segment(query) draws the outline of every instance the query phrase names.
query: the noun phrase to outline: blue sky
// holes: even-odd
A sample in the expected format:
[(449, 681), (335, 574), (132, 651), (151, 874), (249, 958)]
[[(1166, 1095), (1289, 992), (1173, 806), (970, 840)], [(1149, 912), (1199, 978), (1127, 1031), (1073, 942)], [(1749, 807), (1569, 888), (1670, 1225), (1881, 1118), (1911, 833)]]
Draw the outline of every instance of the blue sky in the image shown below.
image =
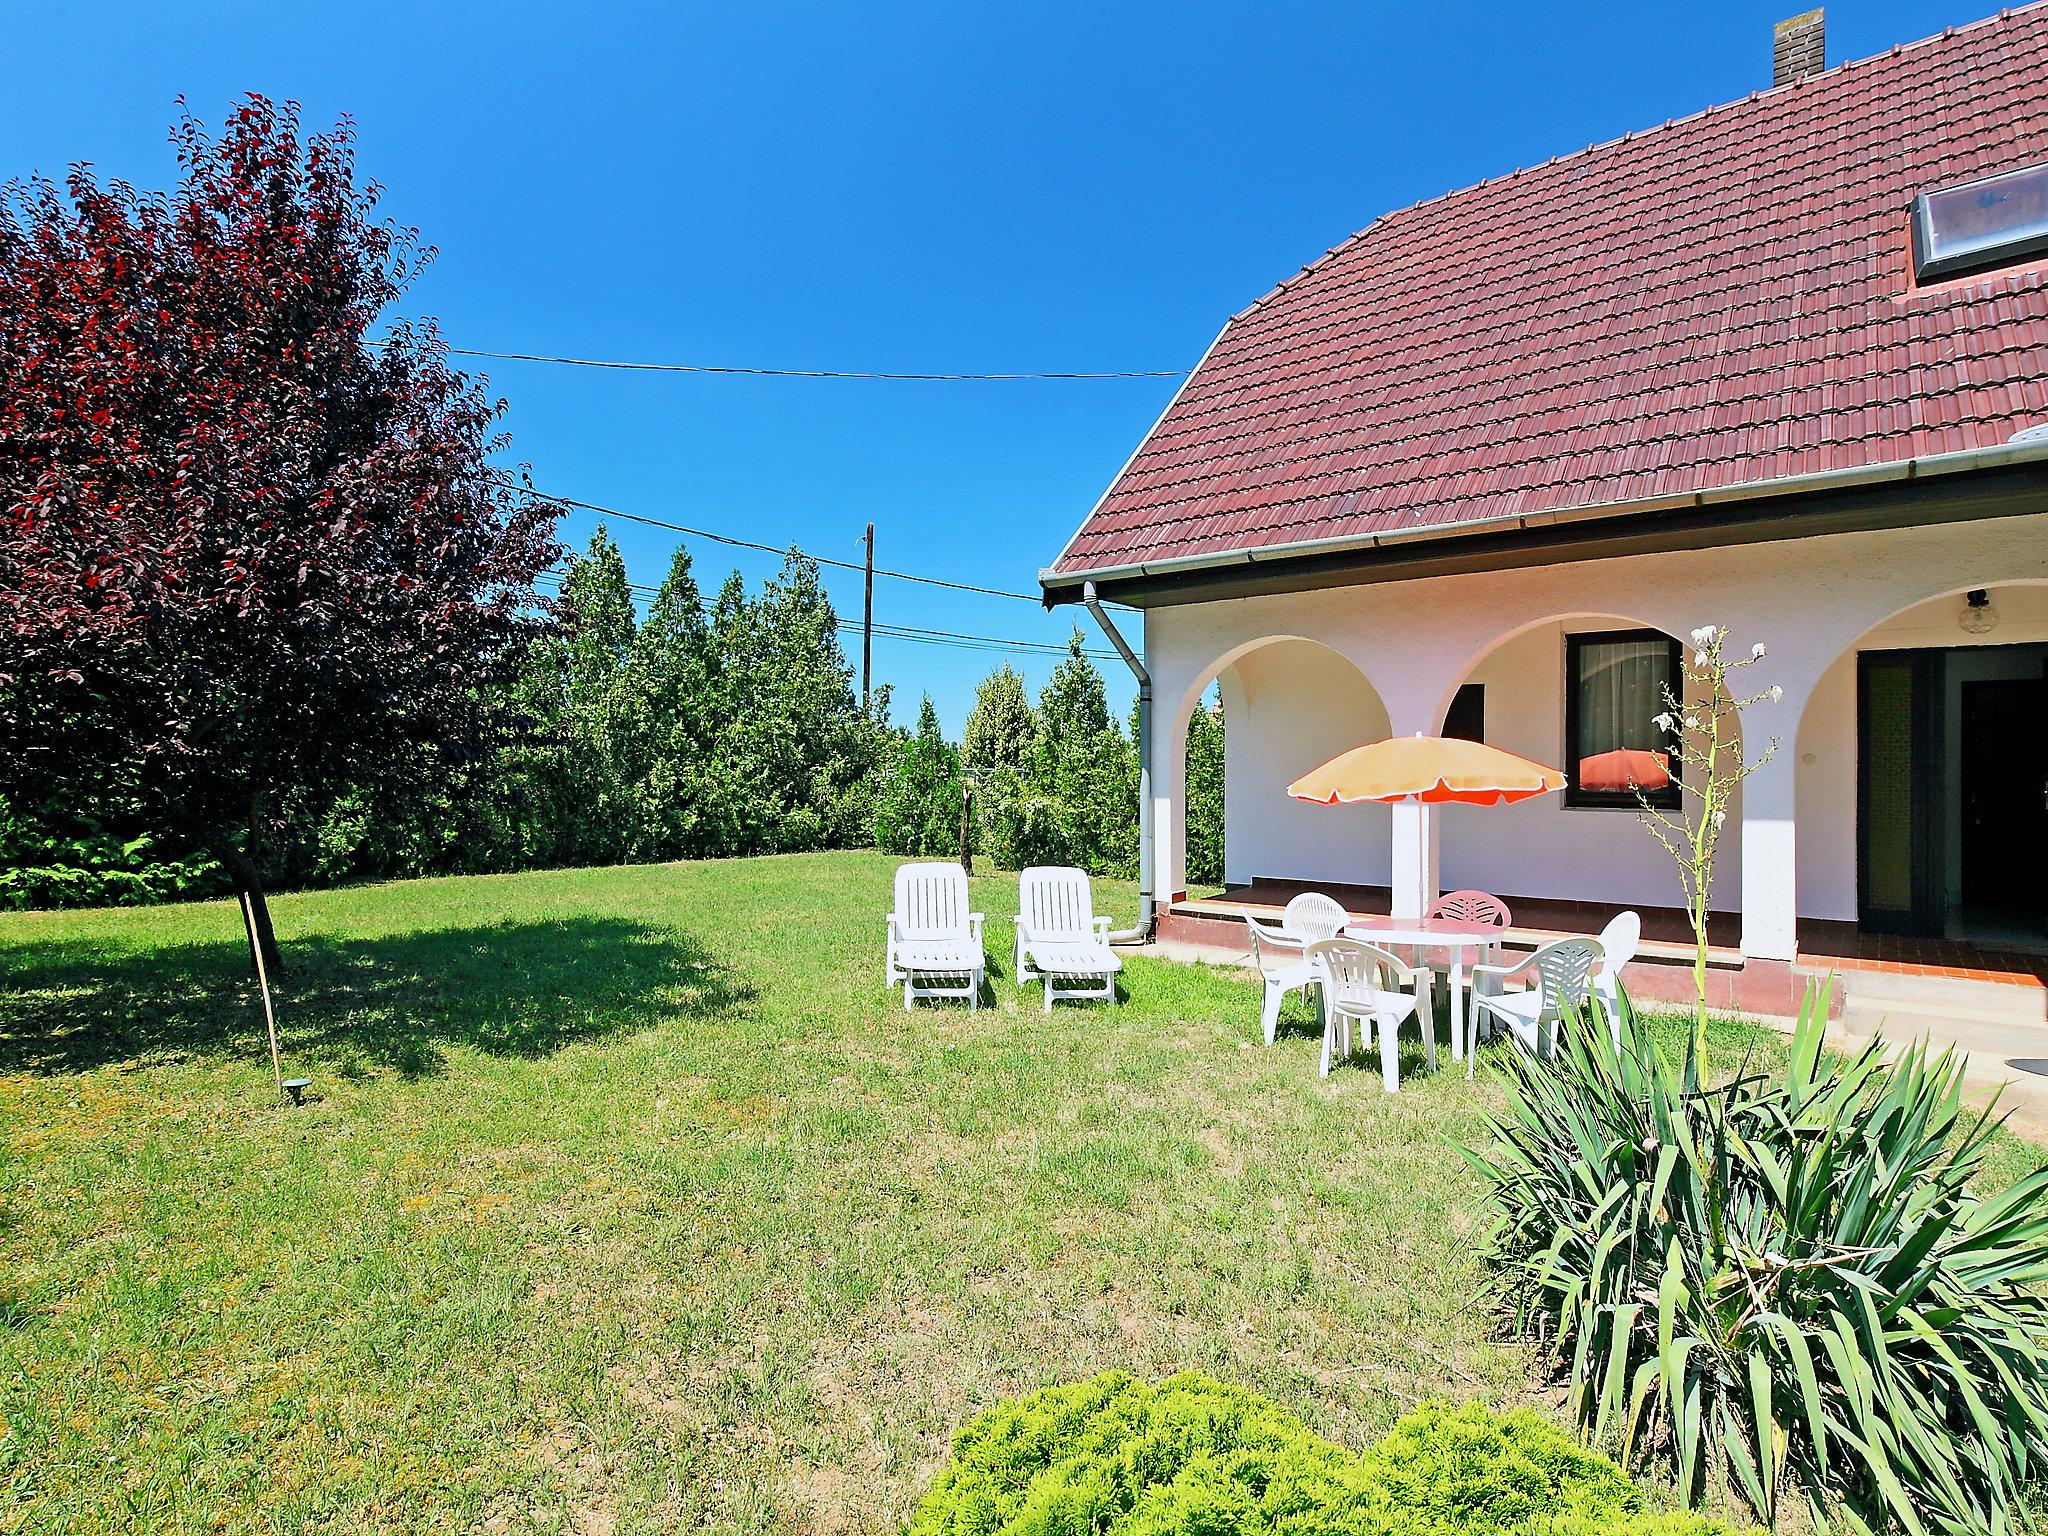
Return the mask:
[[(440, 248), (410, 307), (438, 317), (452, 343), (494, 350), (783, 367), (933, 372), (1188, 368), (1228, 315), (1381, 212), (1766, 86), (1771, 23), (1799, 2), (1575, 5), (940, 3), (558, 5), (89, 3), (15, 0), (8, 21), (9, 86), (0, 95), (0, 179), (91, 160), (105, 173), (160, 187), (173, 165), (165, 137), (179, 94), (214, 122), (247, 90), (302, 101), (310, 124), (355, 116), (363, 170), (387, 187), (387, 210)], [(1169, 399), (1171, 381), (940, 384), (639, 376), (503, 362), (487, 365), (521, 458), (546, 490), (848, 560), (868, 519), (878, 524), (878, 564), (1026, 592)], [(878, 581), (877, 621), (1015, 640), (1060, 641), (1075, 612)], [(1874, 0), (1828, 6), (1830, 64), (1986, 15), (1992, 0)], [(880, 640), (876, 679), (895, 684), (899, 720), (929, 691), (955, 732), (995, 654)], [(616, 525), (633, 579), (659, 580), (674, 536)], [(735, 564), (756, 583), (776, 561), (693, 544), (707, 590)], [(859, 576), (829, 575), (841, 612), (859, 614)], [(1053, 660), (1017, 658), (1035, 690)], [(562, 531), (580, 544), (594, 519), (578, 515)], [(1120, 700), (1130, 688), (1114, 660), (1104, 667)]]

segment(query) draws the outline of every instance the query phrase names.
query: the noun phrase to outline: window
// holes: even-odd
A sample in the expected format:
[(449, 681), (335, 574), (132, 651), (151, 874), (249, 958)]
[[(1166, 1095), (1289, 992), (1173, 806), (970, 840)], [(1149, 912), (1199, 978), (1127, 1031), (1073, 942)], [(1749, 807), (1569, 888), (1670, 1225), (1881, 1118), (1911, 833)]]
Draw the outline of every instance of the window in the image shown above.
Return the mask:
[(1918, 195), (1912, 206), (1912, 222), (1916, 280), (1923, 282), (1942, 277), (1992, 269), (2048, 250), (2048, 163), (2010, 171)]
[(1639, 788), (1656, 807), (1675, 808), (1680, 802), (1678, 767), (1667, 751), (1670, 741), (1653, 722), (1667, 710), (1667, 689), (1675, 696), (1682, 687), (1680, 645), (1675, 639), (1653, 630), (1567, 634), (1565, 716), (1568, 806), (1636, 808)]
[(1442, 733), (1445, 737), (1484, 742), (1484, 685), (1467, 683), (1459, 687), (1448, 710)]

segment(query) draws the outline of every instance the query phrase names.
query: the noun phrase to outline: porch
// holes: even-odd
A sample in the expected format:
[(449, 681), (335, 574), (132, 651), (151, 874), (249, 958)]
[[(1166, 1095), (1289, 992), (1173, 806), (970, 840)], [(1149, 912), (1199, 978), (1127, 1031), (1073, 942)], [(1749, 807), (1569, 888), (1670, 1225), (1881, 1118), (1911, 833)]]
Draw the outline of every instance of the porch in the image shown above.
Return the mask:
[[(1809, 980), (1834, 974), (1837, 1012), (1853, 1005), (1896, 1012), (1946, 1005), (2048, 1021), (2048, 942), (2037, 948), (2002, 948), (1959, 940), (1867, 933), (1854, 923), (1806, 917), (1798, 921), (1798, 951), (1788, 970), (1745, 967), (1738, 914), (1721, 910), (1709, 918), (1709, 981), (1717, 1006), (1763, 1016), (1795, 1013)], [(1292, 897), (1313, 889), (1337, 899), (1354, 917), (1383, 916), (1392, 911), (1392, 892), (1386, 886), (1262, 877), (1212, 894), (1178, 899), (1160, 917), (1161, 941), (1229, 959), (1246, 953), (1244, 914), (1275, 921)], [(1643, 919), (1642, 944), (1624, 979), (1633, 996), (1676, 1003), (1691, 1000), (1693, 944), (1685, 912), (1675, 907), (1627, 903)], [(1503, 938), (1509, 949), (1529, 950), (1558, 937), (1598, 933), (1625, 904), (1575, 899), (1502, 895), (1515, 919)]]
[[(1703, 703), (1682, 637), (1704, 621), (1728, 626), (1739, 656), (1760, 641), (1768, 653), (1740, 676), (1742, 757), (1756, 766), (1727, 804), (1717, 857), (1710, 979), (1715, 1005), (1763, 1015), (1793, 1012), (1813, 976), (1835, 972), (1847, 1006), (1960, 1009), (2048, 1023), (2048, 510), (2021, 515), (1614, 557), (1541, 567), (1469, 570), (1148, 606), (1144, 639), (1159, 712), (1150, 743), (1154, 889), (1166, 896), (1160, 933), (1169, 941), (1229, 946), (1246, 904), (1277, 907), (1304, 884), (1328, 891), (1361, 913), (1418, 914), (1434, 892), (1475, 887), (1504, 897), (1517, 915), (1516, 943), (1596, 930), (1620, 908), (1644, 915), (1646, 947), (1632, 984), (1642, 997), (1690, 995), (1689, 944), (1673, 862), (1643, 826), (1634, 793), (1601, 782), (1600, 767), (1669, 747), (1654, 721), (1670, 688), (1691, 717)], [(1567, 772), (1568, 791), (1499, 807), (1323, 806), (1291, 800), (1286, 785), (1335, 753), (1367, 741), (1412, 733), (1467, 735)], [(1185, 742), (1194, 709), (1220, 709), (1224, 739), (1221, 827), (1204, 826), (1205, 874), (1228, 893), (1189, 902)], [(1681, 766), (1671, 758), (1666, 803), (1684, 804)]]

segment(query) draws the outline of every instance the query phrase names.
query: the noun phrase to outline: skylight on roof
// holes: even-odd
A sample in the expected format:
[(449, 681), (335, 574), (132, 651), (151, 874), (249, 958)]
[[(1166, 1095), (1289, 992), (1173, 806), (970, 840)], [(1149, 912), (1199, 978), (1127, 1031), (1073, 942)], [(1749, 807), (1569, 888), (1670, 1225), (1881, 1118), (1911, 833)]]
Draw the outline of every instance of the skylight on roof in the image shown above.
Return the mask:
[(1914, 200), (1912, 212), (1916, 278), (1921, 281), (1993, 268), (2048, 250), (2048, 162), (1921, 194)]

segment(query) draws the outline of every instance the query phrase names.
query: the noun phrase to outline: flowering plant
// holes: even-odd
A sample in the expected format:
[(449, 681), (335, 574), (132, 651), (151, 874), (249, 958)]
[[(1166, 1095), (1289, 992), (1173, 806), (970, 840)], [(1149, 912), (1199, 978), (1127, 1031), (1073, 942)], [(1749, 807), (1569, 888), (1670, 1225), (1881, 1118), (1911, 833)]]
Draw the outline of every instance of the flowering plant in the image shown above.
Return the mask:
[(1740, 674), (1766, 657), (1766, 647), (1759, 641), (1744, 655), (1731, 656), (1727, 629), (1707, 624), (1691, 631), (1690, 688), (1696, 699), (1689, 709), (1683, 699), (1688, 684), (1664, 688), (1665, 709), (1652, 721), (1660, 733), (1673, 739), (1670, 753), (1688, 770), (1678, 775), (1683, 796), (1676, 811), (1656, 807), (1639, 789), (1642, 820), (1676, 862), (1695, 945), (1694, 963), (1695, 1000), (1693, 1029), (1688, 1054), (1688, 1073), (1694, 1073), (1703, 1047), (1707, 1008), (1708, 915), (1715, 859), (1728, 808), (1741, 781), (1773, 757), (1779, 744), (1774, 736), (1754, 759), (1745, 757), (1739, 725), (1742, 712), (1783, 697), (1777, 685), (1738, 697)]

